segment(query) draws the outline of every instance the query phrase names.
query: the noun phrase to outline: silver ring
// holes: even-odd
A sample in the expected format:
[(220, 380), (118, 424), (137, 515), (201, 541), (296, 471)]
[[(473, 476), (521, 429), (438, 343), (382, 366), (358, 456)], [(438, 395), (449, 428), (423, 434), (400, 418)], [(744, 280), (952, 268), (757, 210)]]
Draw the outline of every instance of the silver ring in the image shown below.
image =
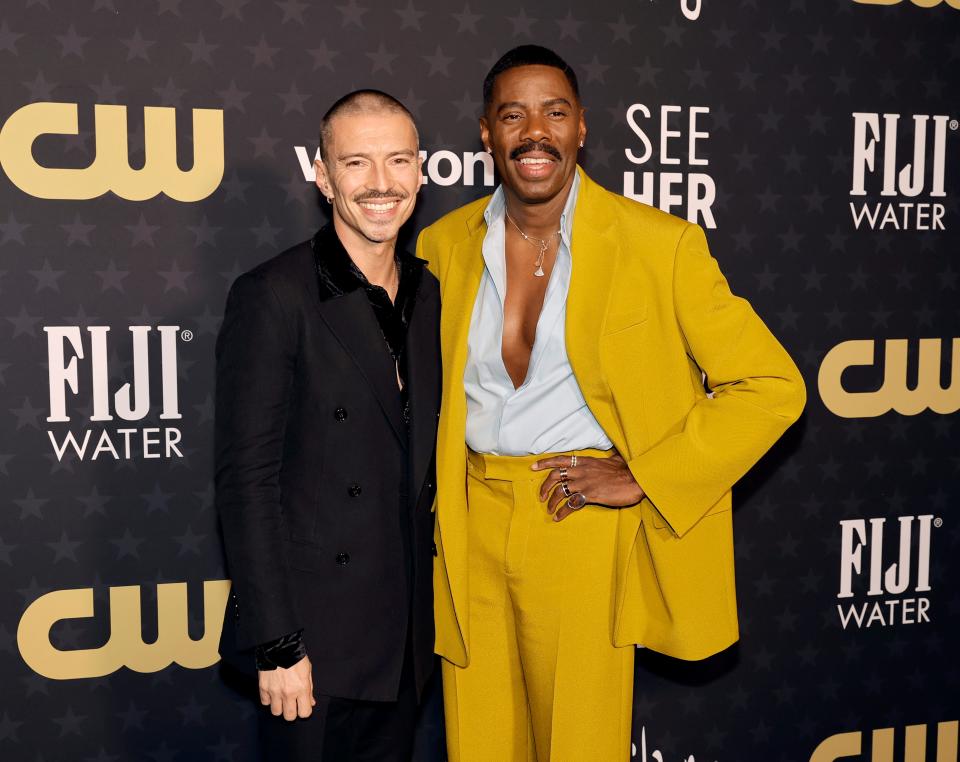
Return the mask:
[(577, 493), (572, 493), (568, 485), (567, 481), (560, 481), (560, 487), (565, 497), (570, 498), (574, 494), (579, 494)]
[(587, 500), (584, 494), (580, 492), (574, 492), (569, 498), (567, 503), (570, 508), (575, 511), (582, 509), (587, 504)]
[(576, 454), (572, 454), (570, 457), (570, 468), (575, 468), (577, 465), (578, 460), (578, 456)]
[(566, 482), (568, 479), (568, 469), (565, 467), (560, 467), (559, 470), (559, 477), (561, 482)]

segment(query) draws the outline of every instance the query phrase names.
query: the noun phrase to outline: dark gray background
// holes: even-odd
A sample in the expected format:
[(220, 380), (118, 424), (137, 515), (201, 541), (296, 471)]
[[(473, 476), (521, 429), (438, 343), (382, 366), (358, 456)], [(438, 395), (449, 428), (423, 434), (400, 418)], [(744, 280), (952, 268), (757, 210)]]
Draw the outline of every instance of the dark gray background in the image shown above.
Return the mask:
[[(8, 413), (0, 430), (0, 680), (0, 758), (7, 760), (250, 760), (253, 706), (224, 683), (217, 668), (138, 674), (124, 669), (103, 679), (52, 681), (33, 673), (20, 658), (15, 635), (23, 609), (48, 590), (95, 587), (98, 617), (55, 625), (52, 642), (63, 649), (97, 645), (107, 636), (105, 592), (112, 585), (143, 584), (145, 635), (156, 630), (152, 592), (159, 581), (189, 581), (193, 616), (200, 616), (200, 583), (225, 576), (212, 503), (212, 354), (226, 291), (235, 275), (309, 235), (325, 219), (314, 188), (303, 179), (294, 146), (315, 153), (318, 118), (333, 100), (355, 87), (374, 86), (399, 96), (417, 115), (424, 150), (479, 151), (477, 124), (482, 78), (493, 61), (512, 45), (532, 41), (555, 48), (578, 70), (590, 129), (582, 163), (596, 181), (622, 191), (624, 171), (661, 170), (656, 157), (643, 168), (629, 164), (623, 149), (642, 149), (625, 118), (630, 103), (710, 107), (700, 123), (711, 135), (700, 147), (710, 166), (663, 169), (708, 172), (717, 183), (716, 227), (707, 236), (735, 291), (748, 298), (801, 365), (811, 398), (803, 418), (734, 492), (742, 642), (703, 664), (683, 664), (641, 652), (637, 667), (634, 741), (668, 760), (807, 760), (819, 741), (836, 733), (958, 719), (958, 552), (956, 416), (931, 413), (847, 420), (826, 411), (817, 392), (817, 372), (827, 350), (848, 339), (960, 337), (957, 314), (957, 134), (947, 132), (945, 232), (855, 230), (849, 210), (854, 111), (901, 113), (901, 166), (910, 148), (911, 114), (957, 114), (960, 11), (911, 5), (705, 0), (699, 20), (685, 19), (678, 0), (612, 0), (588, 5), (527, 0), (522, 4), (409, 0), (396, 10), (364, 0), (343, 2), (16, 0), (0, 8), (0, 120), (34, 100), (78, 103), (81, 136), (40, 140), (34, 155), (49, 166), (84, 167), (93, 157), (93, 104), (128, 105), (132, 163), (142, 162), (142, 106), (176, 106), (180, 137), (190, 135), (190, 108), (224, 109), (226, 170), (220, 188), (201, 202), (126, 201), (111, 194), (86, 202), (29, 197), (0, 174), (0, 387)], [(47, 325), (110, 325), (117, 340), (133, 325), (179, 325), (195, 334), (178, 348), (184, 459), (57, 463), (48, 442)], [(837, 618), (841, 519), (896, 517), (929, 513), (943, 521), (932, 533), (931, 623), (843, 630)], [(425, 186), (406, 240), (443, 213), (488, 191), (481, 187), (430, 185)], [(417, 760), (441, 760), (442, 722), (435, 699), (425, 712)], [(129, 375), (129, 341), (115, 342), (111, 388)], [(83, 387), (72, 429), (81, 431), (90, 388)], [(865, 389), (880, 382), (879, 368), (849, 381)], [(191, 163), (190, 141), (180, 141), (182, 167)], [(895, 561), (896, 536), (890, 536), (884, 565)]]

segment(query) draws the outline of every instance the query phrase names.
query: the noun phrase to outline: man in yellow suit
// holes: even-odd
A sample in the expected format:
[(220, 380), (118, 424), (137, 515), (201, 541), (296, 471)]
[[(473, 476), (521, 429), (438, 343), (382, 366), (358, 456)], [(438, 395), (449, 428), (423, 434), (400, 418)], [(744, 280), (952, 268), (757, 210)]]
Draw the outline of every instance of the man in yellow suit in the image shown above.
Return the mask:
[(638, 644), (681, 659), (703, 659), (737, 640), (730, 488), (799, 416), (805, 402), (804, 384), (793, 362), (745, 300), (732, 295), (699, 227), (609, 192), (592, 182), (575, 162), (587, 130), (574, 72), (553, 51), (524, 45), (503, 55), (485, 79), (481, 136), (502, 180), (495, 194), (454, 211), (423, 231), (417, 249), (441, 282), (443, 390), (438, 439), (435, 589), (436, 643), (442, 662), (448, 751), (450, 762), (616, 762), (629, 759), (634, 647)]

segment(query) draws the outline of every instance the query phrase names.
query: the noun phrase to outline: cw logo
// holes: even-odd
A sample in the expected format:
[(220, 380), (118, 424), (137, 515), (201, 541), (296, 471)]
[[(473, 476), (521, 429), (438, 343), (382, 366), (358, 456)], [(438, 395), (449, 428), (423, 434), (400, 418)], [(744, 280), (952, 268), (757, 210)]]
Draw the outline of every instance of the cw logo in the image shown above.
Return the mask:
[[(862, 732), (849, 732), (831, 736), (820, 743), (810, 758), (810, 762), (835, 762), (841, 758), (856, 757), (860, 759), (862, 744)], [(940, 722), (937, 727), (937, 741), (936, 762), (958, 762), (958, 721)], [(903, 762), (923, 762), (927, 761), (926, 748), (926, 725), (906, 726), (905, 733)], [(894, 758), (894, 740), (895, 732), (893, 728), (872, 730), (872, 750), (870, 762), (892, 762)]]
[[(911, 3), (922, 8), (931, 8), (939, 5), (945, 1), (949, 7), (956, 9), (960, 9), (960, 0), (910, 0)], [(861, 4), (882, 5), (886, 6), (891, 5), (895, 5), (904, 1), (902, 0), (855, 0), (853, 1)]]
[(23, 660), (33, 671), (47, 678), (59, 680), (100, 677), (113, 673), (123, 666), (137, 672), (148, 673), (160, 671), (174, 662), (188, 669), (202, 669), (215, 664), (219, 660), (218, 647), (230, 585), (230, 580), (204, 581), (204, 634), (200, 640), (191, 639), (188, 632), (187, 583), (157, 584), (157, 611), (158, 633), (154, 643), (145, 643), (142, 639), (140, 586), (110, 587), (110, 636), (105, 644), (97, 648), (63, 651), (53, 647), (49, 637), (51, 628), (58, 620), (93, 618), (93, 588), (52, 591), (35, 600), (22, 615), (17, 632), (17, 641)]
[(180, 202), (195, 202), (207, 197), (219, 186), (224, 169), (223, 111), (218, 109), (193, 109), (193, 166), (186, 172), (177, 165), (175, 109), (164, 107), (144, 107), (145, 162), (141, 169), (132, 169), (129, 164), (127, 110), (124, 105), (94, 105), (96, 157), (88, 167), (79, 169), (47, 167), (36, 163), (32, 152), (34, 143), (42, 135), (78, 135), (78, 106), (73, 103), (38, 102), (24, 106), (12, 114), (0, 130), (0, 164), (14, 185), (32, 196), (47, 199), (89, 200), (110, 191), (127, 200), (142, 201), (163, 193)]
[(879, 416), (891, 410), (910, 416), (918, 414), (927, 408), (939, 414), (950, 414), (960, 410), (960, 338), (953, 338), (949, 386), (941, 387), (941, 352), (942, 343), (940, 339), (920, 339), (916, 388), (908, 388), (907, 369), (908, 339), (893, 339), (885, 341), (884, 379), (879, 389), (872, 391), (850, 391), (844, 387), (841, 377), (847, 368), (858, 366), (873, 366), (875, 362), (875, 342), (871, 340), (853, 340), (844, 342), (831, 349), (823, 359), (818, 376), (818, 384), (820, 395), (826, 407), (836, 415), (846, 418), (862, 418)]

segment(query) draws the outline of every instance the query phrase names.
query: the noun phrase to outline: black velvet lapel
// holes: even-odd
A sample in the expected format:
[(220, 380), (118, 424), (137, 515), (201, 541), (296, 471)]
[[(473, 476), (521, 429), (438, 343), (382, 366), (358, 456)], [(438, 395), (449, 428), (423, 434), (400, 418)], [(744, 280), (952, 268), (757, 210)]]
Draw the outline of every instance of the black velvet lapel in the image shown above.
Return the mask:
[(319, 298), (318, 308), (322, 319), (359, 368), (370, 385), (380, 406), (402, 444), (407, 445), (407, 435), (397, 383), (395, 362), (364, 286), (365, 279), (355, 266), (330, 225), (320, 229), (311, 242), (317, 267)]
[(406, 356), (410, 395), (411, 485), (422, 485), (435, 450), (437, 423), (436, 413), (439, 409), (441, 376), (440, 368), (439, 321), (439, 295), (435, 289), (421, 289), (409, 326), (407, 335)]

